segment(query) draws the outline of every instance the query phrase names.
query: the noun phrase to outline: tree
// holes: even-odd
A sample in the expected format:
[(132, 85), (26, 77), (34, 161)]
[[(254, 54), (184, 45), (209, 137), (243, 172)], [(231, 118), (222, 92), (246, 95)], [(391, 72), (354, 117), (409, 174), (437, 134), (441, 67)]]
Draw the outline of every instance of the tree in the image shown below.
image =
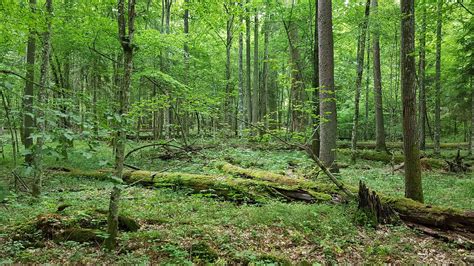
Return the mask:
[(376, 150), (381, 151), (386, 151), (384, 123), (383, 113), (382, 92), (381, 76), (380, 57), (380, 52), (379, 35), (380, 27), (378, 19), (378, 4), (377, 0), (372, 0), (372, 7), (376, 18), (374, 27), (373, 42), (373, 63), (374, 85), (374, 95), (376, 126)]
[[(24, 89), (23, 100), (23, 134), (22, 138), (24, 146), (27, 151), (25, 154), (25, 163), (29, 165), (33, 165), (34, 155), (32, 150), (33, 146), (33, 140), (31, 136), (34, 130), (34, 121), (33, 112), (34, 114), (33, 105), (34, 90), (35, 68), (36, 40), (35, 30), (30, 27), (27, 44), (26, 73), (26, 80)], [(34, 13), (36, 8), (36, 0), (30, 0), (29, 5), (32, 13)]]
[(42, 174), (43, 146), (46, 129), (46, 123), (45, 112), (47, 101), (46, 87), (48, 86), (48, 81), (51, 43), (51, 24), (53, 9), (53, 5), (52, 0), (46, 0), (46, 28), (42, 35), (43, 44), (42, 57), (42, 62), (40, 70), (40, 78), (39, 83), (40, 87), (38, 91), (38, 106), (36, 115), (37, 123), (37, 129), (40, 135), (37, 139), (37, 143), (35, 148), (34, 163), (34, 182), (32, 188), (32, 194), (37, 197), (41, 195), (42, 179)]
[(443, 0), (437, 0), (437, 19), (436, 42), (436, 64), (435, 69), (436, 67), (435, 78), (435, 110), (434, 133), (434, 154), (439, 156), (440, 152), (440, 147), (441, 125), (441, 116), (440, 112), (441, 112), (440, 108), (441, 96), (441, 59), (442, 23), (442, 10)]
[[(246, 36), (246, 81), (247, 103), (247, 111), (248, 117), (247, 119), (249, 123), (253, 123), (253, 106), (252, 101), (253, 101), (252, 97), (251, 76), (251, 51), (250, 36), (251, 32), (250, 23), (250, 17), (248, 9), (248, 7), (245, 8), (246, 14), (245, 22)], [(249, 4), (249, 0), (247, 0), (246, 3), (247, 7)]]
[(425, 131), (426, 120), (425, 122), (426, 112), (426, 100), (425, 81), (426, 51), (425, 53), (426, 47), (426, 1), (422, 0), (421, 4), (422, 6), (422, 17), (420, 38), (419, 65), (419, 69), (418, 73), (419, 79), (419, 113), (420, 149), (423, 150), (425, 149), (425, 138), (426, 134)]
[(400, 9), (401, 7), (401, 49), (400, 53), (401, 61), (401, 90), (403, 102), (403, 131), (404, 153), (405, 157), (404, 161), (405, 173), (405, 197), (421, 202), (423, 202), (423, 194), (421, 178), (421, 170), (419, 154), (419, 144), (417, 139), (416, 118), (416, 105), (415, 82), (415, 59), (414, 55), (415, 47), (415, 25), (414, 0), (401, 0)]
[(225, 42), (226, 50), (226, 63), (225, 67), (226, 71), (225, 73), (226, 85), (226, 96), (224, 110), (224, 122), (232, 126), (232, 121), (231, 117), (232, 117), (231, 98), (233, 87), (231, 76), (231, 53), (233, 38), (233, 26), (234, 14), (231, 13), (231, 7), (232, 3), (224, 3), (224, 7), (228, 16), (226, 24), (226, 44)]
[(259, 49), (258, 45), (259, 33), (259, 25), (258, 12), (255, 8), (254, 21), (254, 53), (253, 64), (254, 62), (253, 69), (253, 84), (252, 101), (253, 105), (252, 110), (252, 123), (257, 123), (260, 121), (259, 112), (260, 108), (259, 107), (260, 103), (259, 102), (259, 90), (260, 86), (259, 77)]
[[(125, 9), (125, 0), (118, 0), (118, 38), (123, 51), (123, 79), (117, 93), (118, 94), (119, 106), (116, 113), (119, 118), (117, 125), (115, 137), (115, 174), (116, 178), (121, 179), (123, 174), (125, 145), (126, 137), (125, 121), (128, 110), (129, 98), (129, 92), (131, 84), (131, 79), (133, 68), (133, 55), (134, 45), (133, 43), (135, 27), (135, 0), (128, 0), (128, 10), (127, 15)], [(120, 197), (120, 190), (116, 185), (111, 194), (111, 198), (109, 208), (108, 227), (107, 231), (109, 235), (106, 241), (106, 246), (110, 251), (116, 248), (116, 239), (118, 228), (118, 204)]]
[(370, 0), (367, 0), (365, 8), (364, 19), (360, 26), (359, 32), (360, 31), (357, 49), (357, 76), (355, 86), (354, 112), (353, 126), (352, 130), (351, 141), (351, 159), (354, 163), (356, 159), (356, 153), (358, 136), (359, 116), (359, 109), (360, 97), (362, 82), (363, 73), (364, 65), (364, 61), (365, 43), (369, 17), (370, 11)]
[(319, 55), (319, 75), (320, 81), (319, 85), (320, 105), (320, 116), (322, 120), (321, 122), (320, 129), (321, 143), (319, 156), (321, 160), (326, 166), (336, 170), (334, 163), (336, 155), (337, 119), (334, 80), (334, 55), (333, 44), (332, 21), (332, 1), (318, 1), (318, 33)]
[(312, 58), (313, 71), (312, 76), (312, 86), (314, 89), (312, 97), (313, 103), (313, 125), (312, 146), (312, 150), (314, 154), (319, 155), (320, 149), (320, 144), (319, 123), (320, 119), (319, 118), (319, 83), (319, 70), (318, 66), (319, 62), (318, 41), (318, 25), (317, 27), (318, 21), (318, 1), (320, 0), (315, 0), (314, 22), (314, 26)]

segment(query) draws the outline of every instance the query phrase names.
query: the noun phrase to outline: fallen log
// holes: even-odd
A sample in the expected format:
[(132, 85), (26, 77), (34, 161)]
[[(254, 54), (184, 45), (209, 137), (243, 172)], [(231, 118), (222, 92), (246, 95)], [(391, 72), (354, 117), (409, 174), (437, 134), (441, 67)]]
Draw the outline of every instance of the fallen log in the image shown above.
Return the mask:
[[(233, 201), (252, 203), (263, 203), (271, 199), (287, 201), (300, 201), (312, 203), (319, 201), (328, 201), (338, 194), (342, 196), (340, 190), (333, 184), (288, 177), (266, 171), (245, 169), (222, 162), (219, 166), (226, 174), (220, 175), (210, 175), (179, 173), (161, 173), (146, 171), (125, 171), (123, 180), (129, 184), (140, 184), (148, 186), (159, 187), (186, 188), (195, 193), (206, 194)], [(474, 211), (468, 211), (450, 208), (438, 207), (424, 204), (405, 198), (397, 198), (384, 195), (379, 193), (381, 203), (390, 206), (400, 216), (401, 220), (430, 227), (460, 232), (474, 237)], [(55, 172), (63, 175), (105, 179), (110, 178), (112, 171), (108, 170), (85, 171), (74, 169), (67, 171)], [(358, 188), (345, 185), (347, 189), (357, 194)]]
[[(378, 161), (386, 163), (392, 163), (399, 164), (404, 162), (404, 156), (400, 154), (394, 154), (394, 155), (383, 152), (379, 152), (371, 150), (357, 150), (357, 157), (366, 160), (374, 161)], [(424, 169), (445, 169), (446, 165), (445, 161), (439, 159), (431, 158), (422, 158), (420, 159)], [(351, 151), (347, 149), (338, 149), (338, 152), (345, 155), (350, 155)]]

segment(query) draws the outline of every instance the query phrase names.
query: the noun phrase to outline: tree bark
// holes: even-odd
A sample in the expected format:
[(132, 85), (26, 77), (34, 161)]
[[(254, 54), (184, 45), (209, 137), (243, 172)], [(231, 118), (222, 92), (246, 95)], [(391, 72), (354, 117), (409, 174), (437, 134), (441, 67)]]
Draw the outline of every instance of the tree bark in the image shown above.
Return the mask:
[(265, 128), (268, 128), (268, 116), (267, 118), (268, 110), (268, 100), (269, 66), (269, 50), (270, 28), (270, 19), (271, 18), (267, 17), (267, 21), (264, 22), (264, 51), (263, 62), (262, 81), (262, 85), (260, 89), (260, 95), (259, 100), (260, 104), (260, 108), (259, 116), (261, 121), (263, 120)]
[(426, 122), (425, 123), (426, 103), (425, 80), (425, 68), (426, 64), (425, 62), (426, 58), (425, 54), (426, 40), (426, 0), (421, 1), (422, 9), (422, 18), (420, 40), (419, 63), (419, 72), (418, 76), (419, 80), (419, 125), (420, 149), (425, 150), (425, 140), (426, 132), (425, 128)]
[(319, 156), (324, 165), (336, 171), (334, 163), (336, 155), (337, 124), (336, 99), (334, 81), (334, 55), (333, 44), (332, 21), (332, 1), (318, 1), (318, 32), (319, 54), (319, 63), (320, 93), (320, 115), (323, 121), (320, 126), (321, 145)]
[(377, 0), (372, 0), (372, 6), (375, 17), (373, 40), (373, 58), (374, 90), (374, 96), (376, 128), (376, 150), (381, 151), (386, 151), (384, 123), (383, 111), (382, 88), (381, 78), (380, 53), (379, 35), (380, 27), (378, 19), (378, 5)]
[[(252, 99), (251, 74), (251, 51), (250, 36), (251, 32), (250, 23), (250, 17), (249, 12), (247, 7), (245, 8), (246, 16), (245, 22), (246, 36), (246, 81), (247, 103), (247, 118), (248, 122), (252, 123), (253, 121), (253, 108)], [(246, 5), (248, 6), (250, 2), (247, 0)]]
[(320, 140), (319, 123), (320, 125), (319, 112), (320, 105), (319, 102), (319, 70), (318, 66), (319, 62), (318, 39), (318, 0), (315, 0), (314, 24), (313, 47), (312, 61), (313, 65), (312, 86), (314, 89), (312, 97), (313, 105), (313, 118), (312, 120), (313, 124), (312, 147), (313, 153), (319, 156), (320, 148)]
[(357, 55), (357, 75), (355, 87), (354, 112), (353, 126), (352, 130), (351, 141), (351, 150), (352, 152), (351, 159), (354, 164), (356, 160), (357, 141), (358, 139), (359, 113), (359, 109), (360, 97), (362, 81), (364, 65), (364, 61), (365, 43), (369, 17), (370, 11), (370, 0), (367, 0), (365, 10), (364, 19), (360, 27), (360, 32), (358, 44)]
[[(34, 155), (32, 150), (33, 144), (33, 139), (30, 137), (34, 130), (34, 112), (33, 107), (34, 89), (35, 67), (36, 39), (35, 32), (33, 28), (29, 28), (29, 33), (27, 45), (26, 72), (26, 82), (24, 90), (23, 101), (23, 136), (22, 138), (25, 150), (27, 150), (30, 152), (26, 152), (24, 160), (27, 165), (33, 165)], [(33, 14), (36, 8), (36, 0), (29, 0), (30, 9)]]
[(414, 55), (415, 47), (415, 28), (414, 5), (414, 0), (401, 0), (401, 79), (403, 106), (403, 127), (405, 164), (405, 196), (414, 200), (423, 202), (423, 194), (421, 178), (421, 170), (419, 154), (419, 145), (417, 136), (418, 132), (416, 129), (416, 106), (415, 83), (415, 60)]
[(46, 87), (47, 87), (49, 75), (49, 67), (51, 44), (51, 24), (53, 9), (52, 0), (46, 0), (46, 29), (42, 37), (43, 41), (42, 60), (40, 71), (40, 79), (39, 83), (41, 86), (38, 91), (38, 110), (36, 114), (37, 124), (37, 128), (41, 135), (37, 139), (37, 143), (35, 147), (34, 164), (34, 181), (32, 187), (32, 193), (34, 197), (39, 197), (41, 193), (43, 175), (42, 162), (44, 138), (46, 131), (46, 121), (45, 112), (47, 101)]
[(252, 122), (255, 124), (260, 121), (259, 112), (260, 108), (259, 107), (260, 103), (259, 102), (259, 89), (260, 85), (259, 78), (259, 46), (258, 42), (259, 36), (259, 25), (258, 12), (255, 8), (254, 23), (254, 47), (253, 70), (253, 82), (252, 105), (253, 103), (252, 112)]
[(441, 96), (441, 59), (442, 23), (442, 10), (443, 0), (438, 0), (437, 9), (437, 19), (436, 42), (436, 64), (435, 69), (436, 67), (435, 76), (435, 110), (434, 133), (434, 154), (439, 156), (440, 152), (440, 148), (441, 126), (441, 112), (440, 108)]
[(229, 7), (227, 6), (227, 2), (224, 5), (228, 17), (227, 21), (226, 30), (226, 63), (225, 67), (226, 71), (225, 75), (226, 83), (226, 93), (224, 105), (224, 122), (231, 126), (232, 126), (232, 110), (231, 106), (232, 92), (233, 88), (231, 78), (231, 53), (233, 37), (233, 25), (234, 15), (230, 13)]
[[(244, 123), (243, 123), (245, 115), (244, 114), (244, 87), (243, 64), (243, 34), (241, 30), (239, 34), (238, 60), (238, 68), (239, 66), (238, 73), (238, 87), (238, 105), (237, 110), (238, 136), (241, 137), (243, 136)], [(239, 22), (242, 22), (241, 18)]]

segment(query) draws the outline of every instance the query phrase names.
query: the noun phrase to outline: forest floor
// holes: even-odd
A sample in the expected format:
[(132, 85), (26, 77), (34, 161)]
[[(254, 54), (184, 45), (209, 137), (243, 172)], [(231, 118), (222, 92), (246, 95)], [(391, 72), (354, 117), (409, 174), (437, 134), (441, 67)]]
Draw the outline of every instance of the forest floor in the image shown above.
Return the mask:
[[(205, 193), (190, 195), (189, 191), (168, 188), (152, 189), (136, 186), (124, 188), (120, 208), (121, 213), (137, 220), (141, 226), (137, 232), (120, 232), (120, 247), (117, 253), (111, 254), (104, 251), (99, 243), (83, 243), (46, 240), (36, 241), (30, 240), (39, 232), (25, 232), (25, 228), (34, 224), (41, 215), (56, 213), (58, 205), (65, 203), (71, 205), (60, 213), (70, 217), (90, 217), (89, 209), (107, 209), (110, 191), (113, 185), (110, 181), (46, 174), (44, 186), (44, 195), (39, 201), (23, 193), (6, 193), (5, 187), (11, 186), (12, 160), (0, 158), (0, 263), (137, 263), (205, 264), (209, 262), (219, 264), (286, 264), (322, 262), (407, 263), (442, 263), (469, 264), (474, 263), (474, 252), (423, 234), (402, 224), (374, 227), (360, 223), (356, 202), (307, 204), (271, 201), (262, 205), (240, 204), (212, 198)], [(205, 143), (210, 148), (202, 149), (199, 153), (164, 156), (162, 148), (150, 148), (134, 153), (126, 162), (142, 169), (158, 171), (200, 173), (217, 173), (221, 172), (210, 161), (223, 160), (248, 168), (262, 169), (291, 176), (307, 177), (325, 181), (326, 177), (315, 172), (313, 164), (303, 152), (277, 149), (278, 144), (271, 144), (267, 150), (264, 144), (243, 143), (227, 140), (223, 143)], [(426, 203), (471, 210), (474, 205), (474, 174), (448, 174), (441, 170), (423, 172), (423, 184)], [(354, 185), (363, 179), (371, 189), (392, 195), (403, 196), (404, 184), (402, 171), (391, 172), (392, 166), (379, 162), (360, 160), (354, 165), (349, 165), (349, 156), (339, 153), (338, 162), (346, 166), (338, 176), (343, 181)], [(91, 151), (86, 144), (79, 143), (70, 154), (69, 160), (47, 161), (46, 165), (90, 169), (109, 168), (113, 166), (111, 148), (104, 143), (93, 145), (96, 151)], [(454, 156), (451, 151), (442, 154), (447, 157)]]

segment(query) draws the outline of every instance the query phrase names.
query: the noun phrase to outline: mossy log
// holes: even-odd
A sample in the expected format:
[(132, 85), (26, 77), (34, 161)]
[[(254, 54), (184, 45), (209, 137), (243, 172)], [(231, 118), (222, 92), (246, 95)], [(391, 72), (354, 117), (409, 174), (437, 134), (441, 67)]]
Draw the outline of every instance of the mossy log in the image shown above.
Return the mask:
[[(226, 163), (221, 163), (217, 165), (226, 174), (218, 175), (207, 175), (183, 173), (162, 173), (147, 171), (124, 171), (124, 181), (129, 184), (140, 184), (148, 186), (159, 187), (188, 188), (193, 192), (210, 195), (233, 201), (252, 203), (263, 203), (270, 199), (275, 199), (287, 201), (301, 201), (305, 202), (330, 201), (334, 195), (342, 196), (336, 185), (297, 178), (292, 178), (267, 171), (246, 169)], [(426, 205), (406, 198), (396, 198), (384, 195), (379, 193), (380, 201), (390, 206), (399, 215), (402, 220), (431, 227), (474, 234), (474, 212)], [(111, 170), (94, 171), (68, 170), (67, 172), (56, 172), (67, 175), (106, 179), (111, 175)], [(357, 187), (345, 185), (348, 189), (357, 194)]]
[[(400, 154), (393, 155), (385, 152), (381, 152), (370, 150), (357, 150), (357, 157), (366, 160), (374, 161), (378, 161), (386, 163), (392, 163), (399, 164), (404, 162), (404, 156)], [(447, 165), (445, 161), (439, 159), (431, 158), (421, 158), (421, 162), (423, 169), (444, 169)], [(341, 154), (350, 155), (351, 151), (347, 149), (337, 149)]]
[[(443, 149), (468, 149), (470, 143), (466, 142), (461, 142), (459, 143), (441, 143), (440, 146)], [(377, 144), (373, 141), (367, 141), (365, 142), (358, 142), (357, 144), (357, 148), (360, 149), (375, 149)], [(386, 142), (386, 144), (387, 148), (392, 149), (403, 149), (403, 142)], [(350, 149), (351, 147), (351, 143), (346, 141), (346, 142), (341, 141), (337, 143), (337, 147), (339, 148), (343, 148)], [(427, 143), (426, 148), (430, 149), (434, 148), (432, 143)]]

